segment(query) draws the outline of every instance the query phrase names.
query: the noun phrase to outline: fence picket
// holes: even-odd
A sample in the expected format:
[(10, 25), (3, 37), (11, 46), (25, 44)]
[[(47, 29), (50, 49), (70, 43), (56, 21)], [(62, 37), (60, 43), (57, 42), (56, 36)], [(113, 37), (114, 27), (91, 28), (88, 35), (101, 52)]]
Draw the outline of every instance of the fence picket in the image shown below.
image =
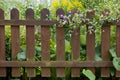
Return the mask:
[[(120, 57), (120, 26), (116, 26), (116, 52), (118, 57)], [(120, 71), (116, 71), (116, 77), (120, 77)]]
[[(57, 52), (56, 50), (57, 61), (65, 61), (65, 43), (64, 34), (65, 36), (64, 32), (64, 28), (62, 25), (61, 27), (57, 27), (56, 30), (56, 48)], [(65, 77), (65, 68), (56, 68), (56, 71), (57, 77)], [(56, 13), (57, 16), (62, 15), (64, 15), (64, 11), (62, 9), (58, 9)]]
[[(47, 26), (46, 25), (42, 25), (41, 28), (41, 36), (42, 34), (41, 38), (41, 42), (42, 54), (42, 61), (50, 61), (50, 28)], [(49, 10), (47, 9), (43, 9), (41, 12), (41, 20), (46, 20), (48, 18), (49, 14)], [(42, 75), (41, 73), (42, 77), (50, 77), (50, 68), (43, 68), (42, 66)]]
[[(20, 50), (20, 34), (18, 33), (20, 33), (19, 29), (19, 25), (11, 25), (11, 34), (12, 48), (12, 56), (11, 56), (13, 61), (16, 61), (16, 57)], [(19, 19), (19, 11), (16, 9), (12, 9), (11, 14), (11, 19)], [(12, 76), (15, 77), (20, 77), (21, 73), (20, 75), (20, 68), (12, 68)]]
[[(64, 28), (57, 28), (56, 31), (56, 46), (57, 50), (56, 48), (57, 52), (56, 53), (57, 57), (57, 61), (64, 61), (65, 59), (65, 46), (64, 33)], [(57, 77), (65, 77), (65, 68), (57, 68), (56, 71)]]
[[(86, 27), (87, 25), (87, 30), (86, 43), (86, 54), (87, 52), (86, 57), (88, 61), (94, 61), (95, 59), (95, 30), (94, 25), (92, 29), (89, 29), (89, 27), (92, 27), (87, 24)], [(91, 12), (87, 12), (87, 16), (90, 20), (91, 19), (94, 17), (95, 13), (94, 11), (89, 11)], [(87, 68), (92, 71), (94, 74), (95, 72), (94, 68), (89, 68), (91, 67)]]
[[(5, 26), (4, 25), (0, 25), (0, 61), (5, 61), (6, 60), (5, 47)], [(0, 75), (1, 77), (5, 77), (6, 75), (6, 68), (0, 68)], [(4, 11), (0, 9), (0, 20), (3, 20), (4, 18)]]
[[(76, 29), (73, 29), (71, 40), (72, 39), (71, 43), (72, 41), (72, 60), (75, 61), (79, 61), (80, 59), (80, 28)], [(80, 77), (80, 68), (72, 68), (71, 72), (72, 70), (71, 75), (73, 77)]]
[[(35, 55), (35, 32), (34, 25), (26, 25), (26, 49), (27, 61), (34, 61)], [(33, 20), (34, 18), (34, 13), (32, 9), (27, 9), (26, 14), (26, 19), (29, 20)], [(30, 77), (35, 77), (35, 69), (33, 68), (27, 68), (27, 76)]]
[[(91, 30), (94, 30), (90, 32), (90, 30), (88, 28), (90, 26), (87, 26), (87, 35), (86, 40), (87, 40), (86, 49), (86, 54), (87, 52), (86, 57), (88, 61), (94, 61), (95, 59), (95, 33), (94, 29)], [(87, 68), (90, 70), (94, 73), (95, 73), (95, 72), (94, 68)]]
[[(101, 34), (102, 39), (101, 42), (102, 40), (101, 47), (101, 51), (102, 49), (101, 54), (103, 61), (109, 61), (110, 59), (109, 60), (110, 56), (109, 54), (110, 44), (110, 25), (108, 24), (104, 24), (102, 27), (102, 36)], [(109, 77), (110, 76), (109, 72), (109, 68), (102, 68), (101, 71), (101, 76), (104, 77)]]

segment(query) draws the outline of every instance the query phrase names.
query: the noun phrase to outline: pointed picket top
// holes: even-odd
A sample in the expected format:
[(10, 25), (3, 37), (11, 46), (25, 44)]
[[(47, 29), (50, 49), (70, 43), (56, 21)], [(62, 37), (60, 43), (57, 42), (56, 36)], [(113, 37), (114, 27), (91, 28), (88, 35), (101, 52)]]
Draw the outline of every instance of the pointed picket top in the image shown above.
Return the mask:
[(49, 16), (50, 13), (48, 9), (47, 8), (43, 8), (45, 9), (42, 9), (40, 13), (41, 13), (41, 20), (46, 20)]
[(0, 11), (0, 19), (4, 19), (4, 12), (1, 8)]
[(65, 13), (62, 8), (59, 8), (56, 12), (57, 17), (58, 16), (61, 15), (65, 15)]
[(19, 19), (19, 13), (18, 9), (14, 8), (11, 10), (11, 19)]
[(26, 19), (30, 20), (28, 19), (34, 19), (34, 13), (33, 9), (29, 8), (26, 10)]

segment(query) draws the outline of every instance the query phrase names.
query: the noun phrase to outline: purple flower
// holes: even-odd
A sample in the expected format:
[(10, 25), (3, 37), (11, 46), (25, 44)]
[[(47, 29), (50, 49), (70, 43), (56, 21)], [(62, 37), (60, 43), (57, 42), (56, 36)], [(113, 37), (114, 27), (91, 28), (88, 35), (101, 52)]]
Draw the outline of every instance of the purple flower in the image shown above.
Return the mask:
[(64, 21), (66, 21), (68, 24), (68, 18), (66, 17), (65, 16)]
[[(64, 17), (59, 20), (60, 22), (61, 23), (67, 24), (69, 20), (68, 19), (68, 18), (64, 16)], [(64, 22), (65, 22), (66, 23), (64, 23)]]
[(79, 16), (80, 18), (84, 18), (84, 17), (81, 13)]
[(68, 23), (69, 20), (66, 16), (62, 15), (58, 15), (59, 21), (63, 23), (63, 22)]
[(65, 18), (64, 17), (64, 15), (63, 16), (62, 14), (57, 16), (61, 19)]
[(69, 10), (68, 15), (72, 15), (72, 12), (70, 11)]

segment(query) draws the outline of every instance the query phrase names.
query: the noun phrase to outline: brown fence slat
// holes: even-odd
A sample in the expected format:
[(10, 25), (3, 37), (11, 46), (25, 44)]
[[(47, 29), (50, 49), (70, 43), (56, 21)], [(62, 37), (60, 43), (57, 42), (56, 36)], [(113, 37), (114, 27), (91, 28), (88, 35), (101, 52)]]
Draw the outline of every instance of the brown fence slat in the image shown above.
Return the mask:
[[(48, 26), (44, 25), (42, 25), (41, 28), (41, 36), (42, 34), (41, 39), (41, 44), (42, 52), (42, 56), (41, 60), (44, 61), (50, 61), (50, 28)], [(49, 15), (49, 10), (47, 9), (43, 9), (41, 12), (41, 20), (46, 20)], [(41, 70), (42, 74), (41, 73), (42, 77), (50, 77), (50, 68), (43, 68), (42, 66), (42, 72)]]
[[(64, 61), (65, 59), (65, 46), (64, 33), (64, 28), (63, 27), (61, 28), (57, 28), (56, 31), (56, 46), (57, 54), (56, 52), (57, 60), (58, 61)], [(65, 68), (56, 68), (56, 71), (57, 77), (65, 77)]]
[[(6, 57), (5, 50), (5, 26), (4, 25), (0, 25), (0, 61), (2, 61), (6, 60), (5, 57)], [(0, 75), (1, 77), (5, 77), (6, 75), (6, 68), (0, 68)], [(4, 11), (0, 9), (0, 20), (3, 20), (4, 18)]]
[[(35, 54), (35, 32), (34, 25), (26, 25), (26, 50), (27, 60), (30, 61), (34, 61), (34, 60), (35, 56), (34, 58)], [(26, 14), (26, 18), (27, 20), (31, 20), (34, 19), (34, 13), (32, 9), (27, 9)], [(30, 77), (34, 77), (35, 75), (35, 69), (31, 68), (27, 68), (27, 76)]]
[[(90, 61), (94, 61), (95, 59), (95, 33), (94, 28), (90, 30), (88, 28), (90, 26), (87, 26), (87, 34), (86, 39), (87, 40), (86, 44), (87, 42), (86, 47), (86, 54), (87, 52), (86, 57), (89, 62)], [(94, 68), (87, 68), (90, 70), (94, 73), (95, 73), (95, 72)]]
[[(56, 51), (57, 61), (65, 61), (65, 43), (64, 34), (65, 36), (64, 31), (64, 27), (63, 26), (60, 28), (56, 28)], [(56, 68), (56, 71), (57, 77), (65, 77), (65, 68)], [(56, 13), (57, 16), (62, 15), (64, 15), (64, 11), (62, 9), (58, 9)]]
[[(116, 52), (118, 57), (120, 57), (120, 26), (116, 26)], [(116, 77), (120, 77), (120, 71), (116, 71)]]
[[(16, 55), (19, 53), (20, 49), (20, 38), (19, 29), (19, 25), (11, 25), (11, 34), (12, 48), (12, 60), (15, 61), (16, 59)], [(11, 14), (11, 19), (19, 19), (19, 11), (16, 9), (12, 9)], [(12, 68), (12, 76), (15, 77), (20, 77), (21, 73), (20, 72), (20, 68)]]
[[(49, 61), (50, 59), (50, 49), (49, 51), (50, 47), (50, 28), (48, 27), (42, 26), (41, 29), (41, 33), (42, 35), (41, 40), (42, 54), (42, 61)], [(50, 77), (50, 68), (42, 68), (42, 77)]]
[[(87, 27), (87, 32), (86, 41), (87, 39), (86, 44), (86, 54), (87, 52), (86, 57), (88, 61), (94, 61), (95, 59), (95, 33), (94, 29), (95, 31), (94, 25), (92, 29), (90, 29), (88, 28), (92, 26), (86, 25)], [(94, 17), (95, 13), (94, 11), (88, 11), (87, 14), (87, 18), (92, 19)], [(94, 73), (95, 73), (95, 72), (94, 68), (87, 68), (90, 70)]]
[[(110, 25), (108, 24), (104, 24), (102, 27), (102, 36), (101, 34), (102, 38), (101, 48), (102, 52), (101, 50), (102, 54), (101, 52), (102, 60), (105, 61), (109, 61), (110, 59), (109, 51), (110, 47)], [(101, 71), (101, 76), (104, 77), (109, 77), (110, 76), (109, 72), (110, 74), (109, 68), (102, 68)]]
[[(72, 36), (72, 42), (71, 40), (72, 44), (72, 60), (75, 61), (79, 61), (80, 59), (80, 28), (76, 29), (73, 29)], [(72, 70), (71, 75), (73, 77), (80, 77), (80, 68), (72, 68), (71, 72)]]

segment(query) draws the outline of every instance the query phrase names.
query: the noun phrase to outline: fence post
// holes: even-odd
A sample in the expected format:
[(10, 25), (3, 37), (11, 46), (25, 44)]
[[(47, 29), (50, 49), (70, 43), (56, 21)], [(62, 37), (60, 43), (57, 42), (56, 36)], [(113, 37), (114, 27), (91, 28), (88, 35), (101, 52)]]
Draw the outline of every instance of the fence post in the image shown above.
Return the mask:
[[(20, 50), (20, 34), (18, 33), (20, 33), (19, 29), (19, 25), (11, 25), (11, 34), (12, 48), (12, 53), (11, 58), (12, 56), (12, 61), (16, 61), (16, 57)], [(12, 9), (11, 12), (11, 20), (18, 20), (19, 18), (19, 11), (16, 9)], [(20, 68), (12, 68), (12, 76), (15, 77), (20, 77), (21, 73), (20, 72)]]
[[(56, 27), (56, 53), (57, 61), (65, 61), (65, 44), (64, 31), (64, 27), (62, 26), (58, 27)], [(65, 68), (56, 68), (56, 71), (57, 77), (65, 77)], [(62, 9), (58, 9), (56, 13), (57, 16), (64, 15), (64, 11)]]
[[(27, 61), (34, 61), (35, 55), (35, 31), (34, 27), (35, 29), (34, 25), (26, 25), (26, 49)], [(33, 20), (34, 18), (34, 11), (31, 9), (27, 9), (26, 14), (26, 19), (29, 20)], [(27, 76), (30, 77), (35, 77), (35, 69), (31, 68), (27, 68)]]
[[(92, 26), (92, 28), (93, 29), (89, 29), (89, 27), (91, 27), (91, 25), (89, 25), (89, 23), (85, 26), (87, 26), (87, 30), (86, 43), (86, 52), (87, 54), (86, 55), (87, 61), (94, 61), (95, 59), (95, 26)], [(95, 12), (93, 11), (89, 11), (91, 12), (87, 12), (87, 18), (92, 19), (94, 16)], [(87, 68), (89, 69), (94, 73), (95, 73), (95, 69), (93, 68)]]
[[(6, 60), (5, 47), (5, 26), (4, 25), (0, 25), (0, 61), (5, 61)], [(0, 68), (0, 76), (2, 77), (6, 77), (6, 68)], [(4, 12), (1, 8), (0, 11), (0, 20), (4, 20)]]
[[(80, 28), (76, 28), (78, 29), (73, 29), (71, 39), (72, 55), (72, 61), (79, 61), (80, 59)], [(72, 77), (80, 77), (80, 68), (74, 68), (74, 67), (70, 70), (72, 71), (71, 74)]]
[[(117, 57), (120, 57), (120, 25), (117, 25), (116, 28), (116, 49)], [(120, 71), (116, 71), (116, 77), (120, 77)]]
[[(109, 23), (107, 23), (103, 25), (102, 28), (102, 36), (101, 34), (102, 39), (101, 48), (102, 52), (101, 50), (102, 54), (101, 52), (102, 58), (102, 60), (105, 61), (109, 61), (110, 59), (109, 48), (110, 50), (110, 27)], [(109, 70), (111, 69), (107, 68), (101, 68), (101, 76), (104, 77), (108, 77), (111, 75), (109, 73), (111, 72)]]
[[(45, 25), (41, 25), (41, 45), (42, 53), (41, 60), (44, 61), (50, 61), (50, 27)], [(44, 21), (48, 18), (49, 14), (49, 10), (47, 9), (43, 9), (41, 12), (41, 20), (45, 20)], [(41, 73), (42, 77), (50, 77), (50, 68), (43, 68), (42, 66), (42, 72), (41, 70), (42, 75)]]

